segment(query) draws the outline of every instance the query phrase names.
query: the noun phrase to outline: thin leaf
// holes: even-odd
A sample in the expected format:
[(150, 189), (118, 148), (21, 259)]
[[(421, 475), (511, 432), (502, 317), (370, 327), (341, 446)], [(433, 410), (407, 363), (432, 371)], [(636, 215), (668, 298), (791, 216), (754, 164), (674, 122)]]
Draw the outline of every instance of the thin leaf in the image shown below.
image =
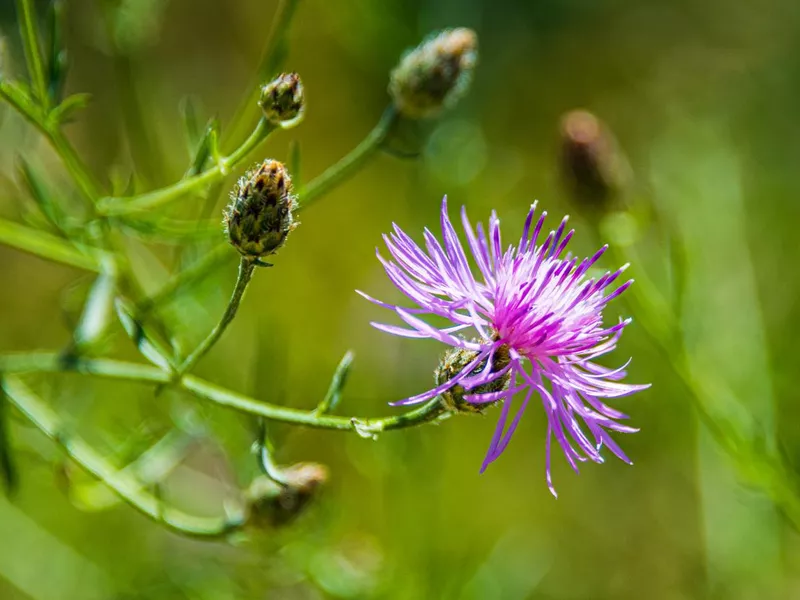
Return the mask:
[(8, 400), (4, 390), (0, 385), (0, 476), (7, 495), (13, 494), (16, 490), (18, 486), (18, 476), (14, 461), (9, 437), (8, 416)]
[(164, 345), (153, 337), (152, 333), (147, 330), (144, 325), (135, 315), (135, 309), (126, 301), (122, 299), (117, 299), (116, 304), (117, 315), (126, 332), (136, 345), (143, 356), (153, 364), (167, 371), (172, 371), (174, 366), (171, 356)]
[(197, 144), (191, 166), (183, 177), (191, 177), (201, 173), (204, 169), (207, 162), (211, 158), (216, 162), (219, 158), (219, 150), (218, 146), (219, 132), (219, 123), (217, 119), (210, 119), (206, 126), (203, 134)]
[(68, 96), (50, 112), (49, 117), (53, 127), (62, 124), (70, 122), (76, 112), (87, 107), (91, 100), (91, 94), (85, 93), (79, 93)]
[(347, 377), (355, 354), (351, 351), (347, 351), (337, 367), (326, 395), (316, 408), (315, 412), (319, 415), (328, 413), (336, 409), (340, 401), (342, 390), (346, 382)]
[(21, 82), (8, 80), (0, 80), (0, 96), (11, 105), (30, 122), (39, 127), (44, 121), (44, 116), (42, 111), (31, 98), (30, 89), (27, 85)]
[(47, 57), (48, 61), (47, 66), (48, 91), (51, 101), (55, 105), (60, 104), (68, 69), (68, 57), (64, 42), (65, 2), (61, 0), (53, 0), (47, 15), (47, 24), (49, 37), (48, 42)]
[(54, 199), (50, 190), (39, 173), (23, 158), (19, 156), (18, 163), (18, 172), (22, 182), (39, 209), (51, 226), (55, 228), (57, 231), (64, 232), (67, 218), (59, 205)]
[(197, 99), (191, 96), (187, 96), (181, 100), (179, 107), (185, 131), (187, 144), (187, 148), (190, 158), (193, 156), (203, 134), (200, 125), (200, 112)]
[(49, 98), (45, 79), (44, 64), (37, 21), (34, 12), (33, 0), (17, 0), (17, 10), (20, 33), (22, 39), (29, 77), (34, 94), (40, 106), (47, 110), (49, 103)]
[(0, 242), (7, 245), (40, 257), (91, 271), (100, 272), (99, 262), (96, 256), (92, 256), (89, 252), (82, 252), (76, 247), (64, 240), (51, 234), (39, 231), (8, 221), (0, 219)]

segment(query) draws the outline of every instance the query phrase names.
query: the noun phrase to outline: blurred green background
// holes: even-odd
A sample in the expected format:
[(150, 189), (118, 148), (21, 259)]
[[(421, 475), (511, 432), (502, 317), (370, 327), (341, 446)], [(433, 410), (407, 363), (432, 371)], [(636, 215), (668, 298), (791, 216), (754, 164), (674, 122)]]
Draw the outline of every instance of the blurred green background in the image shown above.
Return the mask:
[[(388, 75), (404, 49), (442, 26), (469, 26), (480, 35), (480, 63), (469, 95), (454, 109), (397, 142), (421, 152), (417, 161), (384, 155), (305, 213), (271, 270), (257, 273), (236, 322), (196, 371), (212, 381), (272, 402), (310, 409), (322, 398), (336, 363), (349, 347), (357, 354), (340, 413), (363, 415), (392, 414), (386, 403), (429, 388), (441, 345), (387, 336), (368, 325), (388, 316), (353, 293), (357, 287), (383, 299), (400, 299), (373, 254), (394, 221), (419, 240), (423, 226), (437, 227), (441, 195), (482, 221), (496, 208), (509, 240), (519, 234), (529, 203), (536, 199), (554, 217), (571, 211), (577, 231), (573, 250), (594, 252), (585, 224), (569, 203), (557, 175), (560, 116), (579, 106), (594, 111), (614, 131), (636, 174), (629, 201), (656, 204), (682, 228), (691, 265), (682, 331), (698, 372), (712, 372), (740, 392), (741, 403), (717, 408), (747, 431), (762, 435), (794, 462), (800, 450), (796, 341), (799, 327), (800, 122), (800, 4), (792, 0), (607, 0), (436, 0), (301, 0), (289, 39), (288, 69), (301, 73), (309, 105), (300, 127), (271, 137), (262, 154), (286, 161), (291, 139), (301, 144), (303, 181), (312, 178), (360, 142), (386, 106)], [(616, 366), (632, 355), (631, 382), (652, 382), (652, 389), (616, 403), (643, 431), (619, 440), (635, 463), (587, 464), (577, 476), (554, 454), (555, 501), (544, 482), (544, 415), (533, 406), (508, 451), (482, 476), (478, 472), (497, 412), (383, 435), (376, 442), (341, 433), (273, 427), (279, 462), (318, 461), (331, 467), (331, 479), (323, 495), (296, 523), (229, 543), (192, 541), (170, 533), (123, 505), (96, 514), (77, 510), (62, 491), (65, 466), (59, 451), (24, 420), (14, 418), (12, 435), (22, 482), (16, 496), (0, 500), (0, 599), (180, 598), (210, 600), (242, 598), (662, 599), (699, 598), (742, 599), (800, 598), (800, 541), (796, 530), (760, 492), (738, 483), (728, 462), (700, 426), (668, 367), (634, 321), (612, 359)], [(93, 102), (66, 131), (99, 178), (125, 181), (134, 172), (142, 190), (178, 180), (189, 163), (178, 105), (189, 95), (225, 126), (251, 82), (276, 5), (264, 0), (124, 0), (120, 3), (68, 2), (69, 92), (91, 92)], [(45, 377), (37, 387), (81, 435), (123, 464), (162, 435), (192, 406), (206, 428), (187, 461), (165, 484), (164, 497), (188, 510), (214, 515), (255, 473), (252, 420), (170, 391), (154, 397), (152, 388), (73, 376)], [(0, 348), (2, 352), (63, 348), (92, 279), (83, 273), (0, 246)], [(0, 216), (18, 221), (25, 210), (14, 161), (22, 154), (57, 182), (67, 179), (42, 137), (7, 107), (0, 107)], [(189, 346), (201, 339), (222, 313), (235, 278), (235, 252), (228, 266), (162, 313)], [(131, 255), (147, 289), (156, 289), (173, 266), (174, 249), (130, 243)], [(13, 1), (0, 2), (4, 71), (24, 72)], [(645, 234), (632, 273), (647, 271), (656, 282), (665, 282), (665, 241)], [(194, 219), (203, 211), (200, 200), (185, 199), (174, 215)], [(110, 354), (135, 359), (135, 348), (121, 336)]]

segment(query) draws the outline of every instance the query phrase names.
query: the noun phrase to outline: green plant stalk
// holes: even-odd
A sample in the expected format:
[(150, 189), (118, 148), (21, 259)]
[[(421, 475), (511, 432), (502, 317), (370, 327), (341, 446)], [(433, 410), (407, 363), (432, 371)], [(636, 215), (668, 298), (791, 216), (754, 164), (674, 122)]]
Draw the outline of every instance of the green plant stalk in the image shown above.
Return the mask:
[(101, 195), (100, 187), (76, 152), (74, 148), (64, 135), (57, 125), (49, 126), (45, 129), (40, 128), (51, 143), (56, 152), (60, 157), (70, 175), (86, 198), (90, 200), (92, 208), (97, 200)]
[[(159, 484), (183, 462), (197, 438), (177, 429), (172, 429), (166, 435), (133, 461), (117, 471), (120, 476), (124, 475), (134, 478), (142, 488), (150, 488)], [(107, 486), (101, 480), (84, 483), (70, 483), (70, 496), (73, 502), (85, 511), (104, 511), (118, 504), (120, 498), (109, 493)]]
[(224, 537), (245, 525), (247, 521), (245, 512), (227, 517), (211, 518), (193, 516), (174, 509), (167, 509), (158, 497), (144, 490), (140, 481), (129, 472), (117, 468), (104, 457), (81, 439), (67, 434), (67, 430), (56, 412), (51, 409), (18, 378), (12, 375), (5, 375), (3, 386), (10, 402), (40, 430), (48, 437), (61, 446), (68, 456), (85, 470), (99, 479), (125, 502), (156, 522), (184, 535), (206, 538), (217, 538)]
[(42, 108), (30, 104), (30, 99), (23, 95), (18, 88), (8, 81), (0, 81), (0, 96), (11, 105), (30, 123), (40, 131), (50, 143), (61, 159), (68, 173), (93, 208), (93, 204), (100, 195), (100, 188), (70, 143), (59, 129), (59, 124), (52, 122)]
[(207, 185), (217, 182), (223, 178), (254, 149), (275, 130), (275, 126), (271, 124), (265, 119), (261, 118), (256, 127), (243, 144), (227, 157), (221, 158), (217, 164), (205, 171), (195, 176), (183, 179), (170, 186), (144, 194), (127, 198), (123, 197), (110, 197), (102, 198), (98, 205), (100, 213), (109, 216), (126, 214), (148, 210), (168, 204), (194, 192)]
[(45, 111), (49, 108), (49, 96), (47, 92), (47, 85), (45, 79), (45, 73), (37, 26), (34, 17), (33, 0), (18, 0), (17, 5), (20, 30), (24, 48), (24, 52), (32, 89)]
[(299, 192), (299, 210), (303, 210), (312, 204), (323, 195), (352, 175), (366, 163), (381, 147), (398, 118), (398, 114), (394, 106), (390, 105), (385, 110), (380, 120), (368, 135), (349, 153), (313, 180)]
[(23, 225), (0, 219), (0, 243), (37, 256), (74, 267), (98, 273), (101, 271), (101, 261), (100, 256), (102, 252), (98, 250), (93, 254), (82, 252), (65, 240), (52, 234), (29, 228)]
[(172, 383), (200, 399), (244, 413), (262, 417), (268, 420), (294, 425), (314, 428), (356, 432), (365, 437), (387, 431), (407, 428), (434, 421), (449, 412), (438, 397), (416, 409), (393, 416), (378, 418), (349, 417), (321, 414), (314, 410), (302, 410), (270, 404), (221, 387), (192, 375), (185, 375), (176, 381), (171, 373), (150, 365), (106, 359), (93, 359), (81, 357), (65, 358), (62, 354), (49, 352), (0, 355), (0, 372), (6, 375), (44, 373), (76, 373), (110, 379), (159, 385)]
[(177, 372), (178, 377), (190, 371), (196, 364), (213, 346), (220, 338), (235, 317), (245, 292), (255, 270), (255, 265), (252, 259), (241, 257), (239, 266), (237, 280), (231, 297), (220, 321), (211, 332), (185, 360), (180, 366)]

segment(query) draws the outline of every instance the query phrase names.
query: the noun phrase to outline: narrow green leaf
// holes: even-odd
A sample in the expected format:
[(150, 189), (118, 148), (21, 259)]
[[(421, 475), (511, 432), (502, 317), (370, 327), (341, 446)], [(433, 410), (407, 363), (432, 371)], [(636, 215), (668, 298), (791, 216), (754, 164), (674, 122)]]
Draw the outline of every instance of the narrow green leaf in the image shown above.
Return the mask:
[(354, 353), (351, 351), (347, 351), (337, 367), (326, 395), (316, 408), (315, 413), (319, 415), (328, 413), (336, 409), (341, 399), (341, 394), (354, 358)]
[(52, 227), (59, 231), (63, 232), (66, 226), (66, 222), (67, 218), (60, 206), (54, 199), (51, 192), (40, 173), (35, 170), (24, 158), (19, 157), (17, 166), (19, 175), (22, 182), (40, 211), (44, 216)]
[(201, 173), (204, 169), (206, 164), (211, 157), (215, 161), (219, 159), (218, 139), (219, 137), (219, 123), (217, 119), (210, 119), (201, 137), (197, 143), (191, 166), (186, 172), (185, 177), (191, 177)]
[(17, 6), (20, 35), (23, 41), (24, 51), (32, 88), (40, 106), (47, 110), (49, 103), (49, 97), (46, 90), (45, 70), (36, 16), (34, 12), (33, 0), (17, 0)]
[(44, 121), (44, 117), (41, 110), (32, 99), (30, 95), (30, 88), (25, 84), (21, 82), (8, 80), (0, 80), (0, 96), (17, 110), (24, 117), (35, 125), (40, 126)]
[(91, 98), (91, 94), (85, 93), (72, 94), (66, 98), (49, 113), (49, 118), (53, 126), (67, 123), (71, 121), (75, 113), (89, 105)]
[(13, 494), (18, 485), (18, 476), (13, 457), (9, 435), (8, 418), (8, 401), (4, 390), (0, 385), (0, 477), (7, 494)]
[(194, 156), (197, 146), (200, 141), (203, 134), (201, 127), (199, 102), (195, 97), (187, 96), (180, 101), (179, 108), (185, 130), (187, 146), (187, 151), (190, 158)]
[(52, 0), (47, 17), (48, 38), (47, 61), (47, 69), (48, 91), (51, 101), (55, 105), (60, 104), (68, 69), (68, 58), (64, 43), (65, 2), (61, 0)]
[(142, 322), (135, 315), (135, 309), (131, 304), (122, 299), (117, 299), (116, 304), (117, 315), (126, 332), (136, 345), (142, 355), (155, 365), (167, 371), (172, 371), (174, 367), (170, 352), (167, 351), (165, 345), (155, 339), (152, 333), (147, 330)]
[(100, 269), (98, 258), (87, 251), (83, 252), (68, 242), (51, 234), (39, 231), (0, 218), (0, 243), (4, 244), (40, 257), (98, 273)]

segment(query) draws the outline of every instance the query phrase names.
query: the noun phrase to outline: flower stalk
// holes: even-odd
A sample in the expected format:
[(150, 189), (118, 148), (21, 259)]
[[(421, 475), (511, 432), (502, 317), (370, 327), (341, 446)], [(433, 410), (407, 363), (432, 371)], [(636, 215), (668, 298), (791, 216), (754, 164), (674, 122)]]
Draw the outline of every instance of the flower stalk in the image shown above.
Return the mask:
[(176, 374), (178, 377), (190, 371), (196, 364), (212, 347), (221, 337), (229, 325), (234, 319), (256, 266), (253, 259), (242, 257), (239, 264), (237, 279), (232, 295), (220, 321), (209, 334), (185, 360), (180, 366)]
[(126, 214), (145, 211), (174, 202), (224, 178), (231, 170), (241, 162), (277, 128), (262, 117), (249, 137), (233, 152), (229, 155), (220, 159), (217, 164), (203, 172), (191, 177), (181, 180), (170, 186), (141, 195), (130, 197), (105, 197), (100, 200), (98, 207), (101, 214), (109, 216)]

